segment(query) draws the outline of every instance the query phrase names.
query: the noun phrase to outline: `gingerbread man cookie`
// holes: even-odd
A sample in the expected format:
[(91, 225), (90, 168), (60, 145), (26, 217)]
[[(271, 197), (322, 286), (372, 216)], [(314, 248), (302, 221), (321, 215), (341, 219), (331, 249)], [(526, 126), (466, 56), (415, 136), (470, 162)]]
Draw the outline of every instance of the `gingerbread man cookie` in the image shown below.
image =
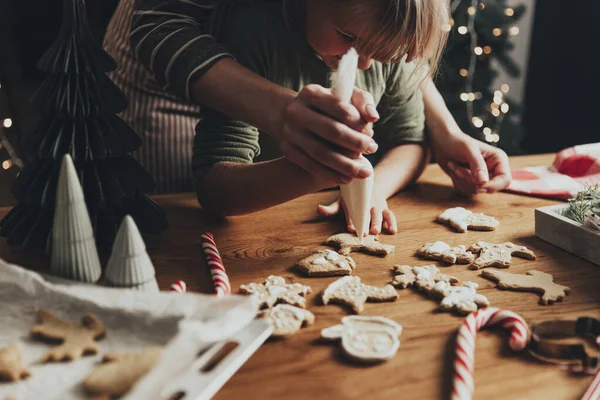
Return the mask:
[(342, 303), (350, 306), (354, 313), (361, 313), (364, 309), (364, 304), (368, 301), (373, 302), (394, 301), (399, 297), (392, 285), (387, 285), (382, 288), (366, 285), (362, 283), (359, 277), (355, 276), (347, 276), (337, 280), (329, 285), (322, 294), (323, 303), (326, 305), (330, 302)]
[(309, 277), (322, 277), (346, 275), (350, 275), (356, 266), (354, 260), (349, 256), (341, 255), (334, 251), (327, 249), (322, 249), (298, 262), (297, 267)]
[(478, 285), (473, 282), (465, 282), (460, 286), (452, 286), (449, 282), (441, 281), (436, 283), (433, 288), (432, 293), (437, 296), (442, 298), (440, 306), (440, 310), (445, 311), (450, 311), (455, 310), (462, 314), (468, 314), (475, 311), (479, 308), (489, 306), (489, 302), (487, 298), (476, 291)]
[(42, 357), (42, 362), (73, 360), (77, 359), (86, 354), (98, 354), (99, 348), (95, 340), (102, 338), (105, 334), (105, 329), (102, 323), (97, 317), (92, 314), (85, 314), (82, 318), (81, 324), (76, 324), (60, 318), (50, 309), (39, 309), (40, 324), (34, 326), (30, 331), (31, 336), (54, 340), (60, 340), (62, 344), (53, 348)]
[(521, 291), (529, 291), (541, 294), (541, 304), (545, 305), (560, 301), (570, 292), (570, 288), (565, 286), (559, 285), (553, 282), (553, 276), (544, 272), (532, 270), (528, 271), (526, 275), (508, 273), (493, 269), (487, 269), (482, 271), (482, 276), (491, 280), (498, 282), (498, 288), (503, 289)]
[(459, 283), (458, 279), (449, 275), (443, 274), (440, 271), (435, 265), (409, 267), (408, 265), (396, 265), (392, 268), (395, 275), (391, 284), (396, 287), (403, 289), (414, 285), (417, 289), (430, 292), (435, 284), (440, 281), (444, 281), (454, 285)]
[(505, 242), (500, 244), (496, 244), (480, 241), (469, 247), (469, 250), (474, 253), (479, 253), (479, 257), (471, 264), (470, 269), (476, 270), (490, 267), (507, 268), (512, 264), (512, 255), (529, 260), (535, 260), (536, 256), (533, 252), (524, 246), (519, 246), (511, 242)]
[(321, 333), (321, 338), (332, 341), (336, 341), (341, 339), (342, 347), (346, 356), (352, 360), (361, 363), (372, 363), (379, 362), (391, 359), (396, 353), (400, 345), (399, 337), (402, 332), (402, 326), (398, 324), (394, 321), (384, 317), (374, 316), (347, 316), (342, 318), (342, 324), (323, 329)]
[(454, 207), (446, 210), (436, 218), (437, 221), (450, 226), (459, 232), (464, 233), (468, 230), (488, 231), (495, 230), (499, 225), (499, 221), (495, 218), (479, 213), (475, 213), (462, 207)]
[(158, 361), (162, 353), (162, 347), (151, 347), (136, 353), (130, 352), (118, 352), (106, 354), (103, 358), (103, 363), (95, 368), (89, 376), (85, 379), (83, 384), (86, 390), (92, 393), (106, 396), (115, 397), (121, 396), (127, 393), (135, 383), (149, 371)]
[(28, 378), (31, 375), (28, 369), (22, 364), (22, 346), (19, 342), (10, 346), (0, 349), (0, 381), (16, 381)]
[(472, 263), (475, 257), (471, 252), (467, 250), (466, 246), (461, 245), (453, 247), (441, 241), (437, 241), (432, 243), (427, 243), (417, 250), (417, 255), (428, 259), (441, 261), (450, 264), (467, 264)]
[(362, 243), (356, 235), (352, 233), (342, 233), (331, 236), (326, 240), (325, 244), (339, 249), (339, 254), (346, 255), (352, 252), (361, 252), (372, 255), (386, 256), (395, 250), (395, 246), (383, 244), (379, 242), (379, 236), (370, 235), (363, 238)]
[(240, 292), (244, 294), (249, 294), (254, 296), (258, 299), (259, 308), (271, 308), (278, 303), (285, 303), (302, 308), (306, 308), (306, 300), (304, 296), (312, 291), (311, 287), (297, 283), (287, 284), (285, 278), (271, 275), (262, 283), (252, 283), (240, 286)]
[(314, 314), (307, 310), (286, 304), (279, 304), (270, 309), (268, 309), (262, 312), (259, 318), (266, 319), (273, 327), (272, 337), (285, 337), (290, 336), (296, 333), (304, 326), (311, 325), (315, 319)]

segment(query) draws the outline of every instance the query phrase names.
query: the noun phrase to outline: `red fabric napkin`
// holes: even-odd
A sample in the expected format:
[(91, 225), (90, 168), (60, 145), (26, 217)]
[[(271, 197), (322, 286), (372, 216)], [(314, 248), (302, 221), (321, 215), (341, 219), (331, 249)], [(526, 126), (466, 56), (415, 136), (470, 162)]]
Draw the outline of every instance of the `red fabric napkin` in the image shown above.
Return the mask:
[(506, 190), (510, 192), (527, 194), (531, 195), (565, 200), (573, 197), (588, 185), (600, 184), (600, 143), (593, 143), (564, 149), (557, 154), (552, 166), (541, 166), (512, 171), (513, 180), (511, 184)]

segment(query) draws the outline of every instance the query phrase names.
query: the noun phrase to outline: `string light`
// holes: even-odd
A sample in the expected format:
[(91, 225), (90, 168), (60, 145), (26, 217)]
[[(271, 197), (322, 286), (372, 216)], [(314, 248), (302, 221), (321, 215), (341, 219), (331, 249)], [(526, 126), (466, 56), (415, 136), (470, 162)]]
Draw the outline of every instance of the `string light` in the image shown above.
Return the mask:
[(494, 28), (492, 32), (494, 36), (498, 37), (499, 36), (502, 34), (502, 29), (500, 28)]
[(6, 160), (4, 161), (3, 161), (2, 165), (3, 169), (7, 170), (8, 169), (13, 165), (11, 161), (10, 160)]
[(468, 70), (467, 70), (463, 68), (462, 70), (461, 68), (459, 72), (462, 77), (467, 77), (468, 75)]
[(509, 105), (507, 103), (503, 103), (500, 107), (500, 111), (501, 109), (502, 113), (506, 113), (505, 114), (507, 113), (509, 109)]
[(468, 6), (467, 13), (472, 16), (473, 15), (476, 13), (476, 8), (472, 6), (470, 6), (469, 8)]
[(504, 10), (505, 14), (505, 15), (509, 16), (513, 16), (514, 14), (514, 10), (511, 8), (507, 8)]
[(509, 92), (509, 88), (510, 89), (508, 84), (502, 84), (501, 87), (501, 91), (506, 94), (507, 93)]
[(499, 110), (496, 108), (495, 107), (492, 111), (492, 115), (495, 117), (498, 117), (500, 114), (500, 110)]
[(487, 136), (491, 134), (491, 129), (489, 127), (486, 127), (483, 129), (483, 133)]
[(5, 118), (3, 121), (3, 127), (8, 129), (9, 128), (13, 125), (13, 122), (11, 118)]
[(479, 7), (481, 10), (485, 9), (485, 4), (482, 2), (479, 3)]
[(460, 26), (459, 28), (458, 26), (457, 32), (462, 35), (466, 34), (468, 31), (467, 27), (465, 26)]
[(473, 101), (475, 100), (475, 94), (471, 92), (471, 93), (468, 94), (468, 100), (472, 102)]
[(483, 48), (483, 52), (486, 54), (490, 54), (492, 51), (492, 50), (491, 46), (484, 46)]
[(448, 32), (450, 32), (451, 28), (452, 28), (450, 24), (444, 24), (442, 27), (443, 31)]
[(465, 102), (468, 101), (469, 97), (470, 96), (466, 93), (461, 93), (460, 95), (460, 99)]
[(496, 133), (495, 133), (491, 135), (492, 137), (492, 142), (496, 142), (496, 143), (498, 142), (500, 138), (498, 134)]
[(519, 34), (519, 28), (516, 26), (512, 26), (514, 27), (509, 28), (509, 34), (513, 36), (515, 36)]
[(483, 49), (480, 47), (478, 46), (474, 48), (474, 53), (478, 55), (481, 55), (483, 53)]
[(478, 128), (481, 128), (483, 125), (483, 120), (481, 118), (477, 117), (473, 117), (472, 120), (473, 125)]

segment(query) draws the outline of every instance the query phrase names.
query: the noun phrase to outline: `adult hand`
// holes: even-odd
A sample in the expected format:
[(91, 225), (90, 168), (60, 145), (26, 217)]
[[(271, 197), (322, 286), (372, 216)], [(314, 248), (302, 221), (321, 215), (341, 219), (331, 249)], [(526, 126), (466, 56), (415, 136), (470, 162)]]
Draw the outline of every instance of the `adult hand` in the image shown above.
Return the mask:
[(373, 134), (372, 124), (379, 119), (372, 96), (367, 92), (357, 89), (353, 91), (352, 104), (343, 103), (333, 96), (331, 90), (318, 85), (307, 85), (300, 93), (285, 104), (276, 137), (279, 141), (282, 152), (288, 159), (316, 177), (330, 182), (349, 183), (352, 179), (368, 177), (373, 171), (362, 168), (357, 158), (360, 153), (370, 154), (377, 151), (378, 146), (372, 138)]
[[(397, 222), (394, 213), (388, 207), (386, 199), (374, 192), (372, 196), (372, 201), (370, 227), (369, 233), (375, 235), (379, 234), (383, 231), (390, 234), (394, 234), (397, 233)], [(334, 216), (340, 212), (340, 208), (343, 210), (348, 231), (352, 232), (356, 232), (355, 227), (350, 217), (346, 206), (340, 197), (336, 201), (329, 205), (319, 205), (317, 208), (317, 214), (324, 217), (330, 217)]]
[(461, 193), (467, 195), (478, 193), (493, 193), (504, 189), (509, 186), (512, 179), (508, 158), (504, 151), (475, 139), (462, 132), (444, 135), (432, 136), (432, 149), (436, 160), (440, 166), (451, 178), (456, 189)]

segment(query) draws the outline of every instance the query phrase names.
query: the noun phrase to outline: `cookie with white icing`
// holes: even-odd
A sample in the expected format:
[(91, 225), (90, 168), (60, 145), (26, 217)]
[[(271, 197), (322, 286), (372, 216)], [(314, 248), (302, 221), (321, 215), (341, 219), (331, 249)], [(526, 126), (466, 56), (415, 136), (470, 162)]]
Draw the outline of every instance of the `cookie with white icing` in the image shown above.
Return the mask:
[(386, 256), (395, 250), (395, 246), (383, 244), (379, 241), (379, 236), (370, 235), (365, 237), (360, 241), (356, 234), (350, 233), (341, 233), (331, 236), (326, 240), (325, 244), (339, 249), (338, 252), (343, 255), (346, 255), (352, 252), (360, 252), (372, 255)]
[(313, 254), (303, 259), (296, 264), (297, 268), (309, 277), (324, 277), (333, 276), (350, 275), (356, 266), (355, 261), (349, 256), (340, 255), (339, 253), (328, 249), (322, 249), (324, 250), (319, 250)]
[(389, 284), (381, 288), (364, 284), (362, 283), (360, 278), (356, 276), (345, 276), (333, 282), (326, 288), (322, 294), (322, 302), (326, 305), (332, 302), (344, 304), (350, 306), (351, 310), (356, 314), (361, 313), (364, 309), (364, 305), (367, 301), (374, 302), (395, 301), (398, 297), (396, 290)]
[(287, 337), (296, 333), (304, 326), (313, 324), (315, 319), (314, 314), (307, 310), (286, 304), (279, 304), (270, 309), (263, 311), (259, 316), (259, 318), (267, 320), (273, 327), (272, 337)]
[(507, 268), (512, 264), (512, 256), (516, 256), (522, 258), (530, 260), (535, 260), (536, 256), (533, 251), (524, 246), (520, 246), (510, 242), (506, 242), (497, 244), (480, 241), (468, 247), (471, 252), (479, 254), (478, 258), (471, 264), (470, 269), (477, 270), (490, 267)]
[(341, 339), (342, 348), (346, 357), (353, 361), (361, 363), (374, 363), (389, 360), (396, 354), (400, 344), (399, 337), (402, 332), (402, 326), (387, 318), (378, 316), (347, 316), (342, 319), (342, 324), (323, 329), (321, 332), (321, 338), (332, 341), (336, 341)]
[(468, 230), (489, 231), (495, 230), (499, 226), (499, 222), (496, 218), (479, 213), (475, 213), (462, 207), (455, 207), (447, 209), (436, 218), (437, 221), (452, 227), (458, 232), (464, 233)]
[(437, 267), (433, 265), (411, 267), (407, 265), (395, 265), (393, 268), (394, 278), (391, 284), (396, 287), (403, 289), (412, 286), (418, 289), (426, 292), (430, 292), (435, 284), (440, 281), (444, 281), (454, 285), (458, 284), (459, 280), (452, 276), (441, 273)]
[(442, 298), (440, 305), (440, 311), (451, 311), (455, 310), (461, 314), (468, 314), (475, 311), (479, 308), (490, 306), (487, 298), (477, 292), (478, 285), (476, 283), (467, 281), (460, 286), (453, 286), (447, 282), (441, 281), (436, 283), (432, 290), (432, 294)]
[(418, 255), (427, 259), (441, 261), (450, 264), (470, 264), (475, 258), (471, 251), (467, 250), (466, 246), (462, 245), (452, 247), (446, 243), (441, 241), (436, 241), (436, 242), (424, 244), (417, 252)]
[(297, 283), (288, 284), (283, 277), (270, 275), (263, 283), (252, 283), (240, 286), (240, 293), (245, 294), (253, 295), (257, 300), (259, 308), (270, 308), (279, 303), (283, 303), (306, 309), (306, 302), (305, 295), (312, 292), (311, 287)]

